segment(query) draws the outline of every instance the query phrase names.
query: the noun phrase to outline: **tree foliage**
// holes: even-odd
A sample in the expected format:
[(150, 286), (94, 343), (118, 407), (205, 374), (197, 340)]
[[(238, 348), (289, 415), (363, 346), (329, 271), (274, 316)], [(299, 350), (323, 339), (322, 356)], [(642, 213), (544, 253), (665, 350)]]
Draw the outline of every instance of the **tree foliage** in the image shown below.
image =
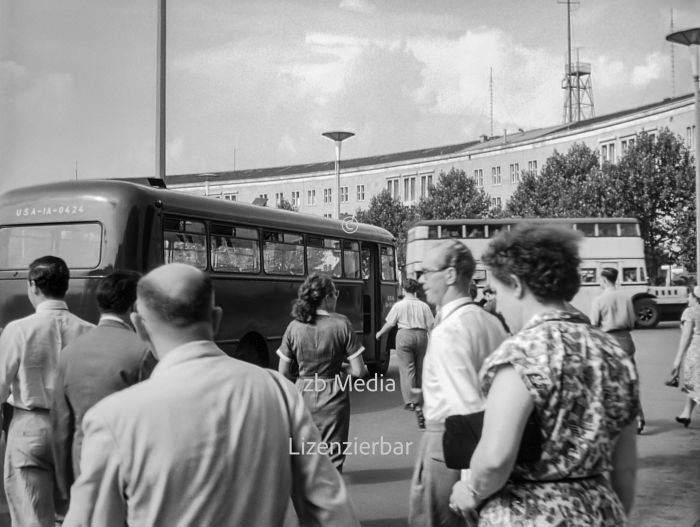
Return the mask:
[(485, 217), (489, 214), (490, 199), (483, 189), (477, 187), (476, 183), (472, 178), (468, 178), (463, 170), (453, 168), (446, 174), (441, 171), (436, 185), (429, 186), (427, 197), (421, 198), (417, 206), (417, 215), (422, 219), (454, 219)]
[(539, 176), (530, 174), (524, 176), (520, 185), (507, 204), (507, 213), (514, 216), (531, 217), (634, 217), (640, 220), (648, 267), (651, 276), (655, 276), (660, 265), (666, 261), (679, 261), (694, 268), (695, 234), (693, 217), (695, 213), (693, 171), (688, 150), (680, 139), (667, 129), (662, 129), (655, 138), (644, 132), (637, 135), (633, 144), (615, 164), (605, 162), (600, 167), (597, 154), (584, 144), (574, 144), (566, 154), (555, 153), (547, 160)]
[(357, 210), (355, 216), (359, 222), (373, 225), (381, 227), (387, 230), (397, 238), (397, 260), (400, 268), (405, 267), (406, 247), (406, 234), (409, 226), (415, 219), (415, 208), (404, 204), (397, 198), (392, 197), (390, 192), (386, 189), (379, 194), (372, 197), (367, 210)]

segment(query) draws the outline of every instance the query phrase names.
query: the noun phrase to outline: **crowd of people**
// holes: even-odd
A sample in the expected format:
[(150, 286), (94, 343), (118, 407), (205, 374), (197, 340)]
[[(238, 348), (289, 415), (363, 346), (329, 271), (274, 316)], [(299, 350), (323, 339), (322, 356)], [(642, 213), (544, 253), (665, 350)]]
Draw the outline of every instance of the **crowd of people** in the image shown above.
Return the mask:
[[(208, 274), (185, 264), (166, 264), (143, 275), (118, 271), (100, 280), (95, 293), (101, 316), (96, 327), (70, 313), (64, 299), (71, 277), (62, 259), (47, 255), (29, 264), (28, 295), (36, 313), (8, 324), (0, 334), (0, 401), (8, 401), (3, 417), (9, 424), (4, 471), (5, 488), (13, 526), (53, 526), (56, 519), (66, 526), (283, 525), (293, 516), (300, 525), (357, 526), (359, 522), (342, 477), (344, 451), (351, 417), (346, 377), (367, 377), (362, 346), (347, 317), (336, 312), (338, 290), (329, 275), (311, 274), (300, 287), (278, 351), (278, 372), (229, 358), (213, 341), (222, 318)], [(482, 258), (492, 278), (485, 304), (477, 302), (474, 286), (475, 259), (467, 245), (447, 240), (425, 257), (420, 280), (404, 280), (404, 298), (392, 307), (376, 339), (394, 330), (404, 409), (415, 411), (423, 432), (407, 501), (410, 527), (523, 525), (624, 526), (635, 494), (636, 436), (644, 427), (631, 331), (635, 320), (627, 299), (615, 293), (616, 269), (605, 269), (603, 291), (587, 317), (569, 303), (580, 287), (577, 232), (553, 226), (522, 224), (495, 237)], [(677, 421), (687, 426), (700, 394), (700, 288), (695, 288), (682, 318), (682, 334), (675, 365), (682, 370), (680, 386), (689, 397)], [(468, 468), (449, 468), (445, 460), (443, 438), (448, 417), (483, 414), (483, 425)], [(539, 455), (524, 460), (519, 454), (525, 429), (535, 422)], [(310, 452), (303, 446), (312, 443), (331, 447)]]

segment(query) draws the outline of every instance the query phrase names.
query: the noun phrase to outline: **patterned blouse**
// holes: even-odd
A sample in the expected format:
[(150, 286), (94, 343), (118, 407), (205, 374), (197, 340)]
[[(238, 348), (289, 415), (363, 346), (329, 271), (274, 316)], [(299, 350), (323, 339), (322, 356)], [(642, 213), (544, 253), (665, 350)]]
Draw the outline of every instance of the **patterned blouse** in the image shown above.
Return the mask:
[(487, 359), (481, 372), (482, 389), (487, 395), (499, 367), (510, 364), (520, 376), (532, 397), (542, 430), (543, 450), (539, 459), (526, 464), (516, 463), (508, 484), (485, 504), (480, 513), (480, 526), (503, 525), (620, 526), (626, 523), (624, 511), (607, 478), (607, 474), (612, 468), (612, 457), (615, 443), (622, 429), (635, 420), (639, 407), (638, 377), (633, 362), (611, 336), (587, 324), (579, 315), (560, 311), (536, 315), (520, 332), (507, 340)]

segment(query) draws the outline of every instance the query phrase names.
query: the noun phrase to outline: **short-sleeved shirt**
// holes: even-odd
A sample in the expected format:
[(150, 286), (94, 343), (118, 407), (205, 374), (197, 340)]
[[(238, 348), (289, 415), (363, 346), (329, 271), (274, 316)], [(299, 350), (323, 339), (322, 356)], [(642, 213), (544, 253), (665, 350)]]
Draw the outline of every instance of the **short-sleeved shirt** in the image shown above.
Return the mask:
[(346, 316), (336, 313), (329, 313), (323, 310), (317, 310), (315, 323), (306, 323), (294, 320), (288, 325), (277, 353), (282, 360), (291, 360), (295, 357), (298, 364), (300, 377), (308, 377), (316, 375), (320, 377), (331, 378), (341, 372), (343, 361), (353, 359), (362, 354), (364, 348), (352, 328), (350, 321)]
[(393, 305), (386, 318), (386, 322), (401, 329), (422, 329), (427, 330), (432, 327), (434, 319), (433, 315), (428, 305), (419, 299), (406, 297)]
[[(481, 375), (483, 394), (488, 394), (498, 369), (506, 364), (512, 366), (521, 378), (532, 398), (542, 431), (543, 452), (538, 460), (525, 464), (516, 463), (512, 473), (514, 480), (489, 503), (490, 507), (504, 507), (515, 521), (521, 513), (533, 521), (533, 525), (560, 525), (546, 521), (547, 515), (565, 513), (567, 525), (623, 525), (621, 506), (603, 475), (612, 469), (612, 457), (615, 444), (621, 430), (635, 419), (639, 408), (638, 378), (633, 362), (612, 336), (587, 324), (575, 314), (561, 311), (552, 311), (532, 318), (521, 331), (504, 342), (485, 362)], [(519, 505), (529, 502), (546, 504), (540, 509), (542, 516), (528, 517), (534, 511), (519, 510)], [(592, 500), (585, 506), (569, 500), (580, 500), (581, 494)], [(562, 480), (577, 480), (581, 483), (561, 483)], [(572, 489), (571, 484), (583, 485)], [(527, 483), (517, 484), (524, 479)], [(483, 525), (497, 525), (487, 522)]]
[(608, 289), (593, 300), (590, 317), (592, 325), (601, 327), (602, 330), (607, 332), (618, 330), (632, 330), (636, 320), (636, 316), (632, 302), (628, 295), (617, 289)]
[(684, 310), (681, 316), (681, 324), (687, 323), (692, 324), (692, 333), (693, 337), (700, 337), (700, 306), (691, 306)]

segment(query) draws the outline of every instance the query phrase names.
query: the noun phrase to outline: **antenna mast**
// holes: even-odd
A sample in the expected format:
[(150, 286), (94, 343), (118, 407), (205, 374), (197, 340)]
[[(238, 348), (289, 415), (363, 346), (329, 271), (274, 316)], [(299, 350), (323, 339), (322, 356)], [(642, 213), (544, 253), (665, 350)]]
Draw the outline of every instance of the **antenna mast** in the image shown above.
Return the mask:
[(489, 83), (490, 99), (490, 137), (493, 137), (493, 80), (492, 67), (490, 67), (490, 79)]
[[(671, 67), (671, 79), (672, 97), (675, 97), (675, 63), (674, 46), (672, 42), (669, 42), (670, 49)], [(670, 33), (673, 33), (674, 31), (673, 8), (670, 8)]]

